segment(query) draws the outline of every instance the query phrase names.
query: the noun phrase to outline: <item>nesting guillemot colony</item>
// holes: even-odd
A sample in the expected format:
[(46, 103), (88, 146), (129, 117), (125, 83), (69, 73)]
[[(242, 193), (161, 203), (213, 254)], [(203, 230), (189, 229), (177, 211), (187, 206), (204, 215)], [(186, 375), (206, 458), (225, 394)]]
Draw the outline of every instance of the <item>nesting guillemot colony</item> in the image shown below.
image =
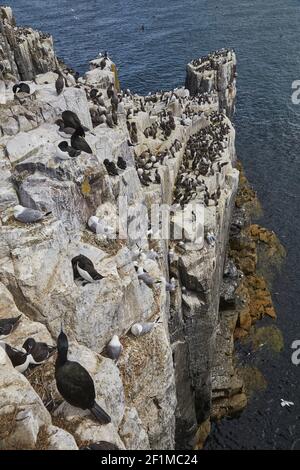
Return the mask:
[[(211, 410), (211, 377), (215, 351), (215, 336), (219, 320), (219, 301), (230, 218), (238, 181), (238, 173), (235, 167), (235, 132), (225, 110), (232, 109), (231, 98), (235, 89), (235, 54), (231, 51), (218, 51), (210, 62), (209, 91), (189, 90), (183, 87), (167, 92), (157, 92), (143, 98), (128, 91), (119, 91), (115, 85), (115, 68), (108, 56), (102, 68), (103, 57), (92, 61), (91, 69), (81, 78), (60, 66), (63, 74), (76, 81), (57, 95), (55, 84), (57, 77), (57, 60), (51, 52), (48, 61), (38, 55), (40, 62), (29, 76), (15, 74), (19, 58), (15, 48), (9, 45), (6, 31), (24, 37), (22, 64), (33, 56), (30, 37), (49, 45), (52, 40), (30, 31), (30, 36), (12, 27), (10, 11), (2, 8), (0, 42), (5, 44), (7, 58), (4, 72), (6, 105), (1, 110), (1, 193), (0, 303), (6, 301), (16, 316), (23, 311), (22, 328), (16, 328), (8, 338), (12, 347), (19, 347), (35, 333), (35, 340), (51, 345), (57, 336), (62, 321), (70, 339), (72, 358), (88, 371), (105, 410), (113, 418), (107, 431), (104, 426), (93, 427), (88, 415), (74, 426), (73, 435), (78, 441), (111, 442), (121, 448), (168, 449), (195, 445), (199, 426), (209, 418)], [(205, 203), (205, 241), (201, 250), (191, 244), (189, 226), (185, 231), (185, 239), (179, 243), (173, 240), (121, 239), (110, 241), (104, 228), (113, 227), (119, 215), (118, 199), (120, 195), (126, 197), (130, 204), (143, 204), (149, 209), (152, 203), (180, 204), (190, 199)], [(10, 376), (13, 386), (22, 391), (14, 403), (16, 410), (26, 409), (38, 429), (43, 426), (56, 447), (75, 448), (73, 437), (61, 429), (53, 429), (55, 421), (27, 380), (21, 379), (8, 362), (0, 372), (0, 384)], [(76, 423), (76, 415), (67, 402), (57, 406), (61, 399), (50, 376), (48, 387), (60, 419)], [(18, 205), (51, 215), (31, 223), (15, 221), (11, 216), (11, 209)], [(35, 77), (34, 95), (15, 100), (12, 85)], [(114, 335), (120, 338), (123, 348), (118, 363), (102, 354)], [(24, 447), (35, 447), (38, 436), (21, 433)], [(87, 258), (101, 278), (97, 279), (80, 263)], [(12, 435), (0, 444), (4, 448), (14, 445)], [(0, 409), (7, 402), (3, 386), (0, 393)], [(83, 139), (93, 153), (87, 153), (81, 145)], [(141, 257), (136, 245), (144, 252), (152, 255)], [(78, 152), (75, 159), (69, 154), (70, 148)], [(140, 215), (135, 216), (135, 223), (143, 225)], [(146, 332), (148, 324), (153, 325), (159, 316), (161, 320)], [(53, 437), (58, 433), (64, 437), (59, 442)], [(54, 368), (51, 357), (45, 366)], [(68, 146), (60, 146), (63, 137)]]

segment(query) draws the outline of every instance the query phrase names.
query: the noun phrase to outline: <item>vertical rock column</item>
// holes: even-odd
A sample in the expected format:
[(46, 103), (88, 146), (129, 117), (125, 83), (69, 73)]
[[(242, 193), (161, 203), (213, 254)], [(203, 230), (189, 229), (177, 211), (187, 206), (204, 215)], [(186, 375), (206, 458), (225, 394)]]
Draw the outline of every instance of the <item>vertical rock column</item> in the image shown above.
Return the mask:
[(236, 88), (236, 56), (234, 52), (230, 50), (225, 49), (210, 54), (202, 58), (191, 61), (187, 66), (186, 87), (190, 92), (192, 96), (204, 93), (215, 93), (218, 95), (219, 105), (219, 112), (226, 110), (226, 114), (231, 118), (233, 115), (235, 106)]
[(0, 62), (1, 66), (0, 73), (2, 73), (4, 78), (11, 76), (11, 75), (18, 79), (25, 80), (32, 80), (38, 74), (47, 72), (53, 70), (57, 67), (57, 60), (53, 48), (53, 41), (51, 36), (34, 30), (29, 28), (16, 27), (12, 11), (10, 7), (0, 7)]

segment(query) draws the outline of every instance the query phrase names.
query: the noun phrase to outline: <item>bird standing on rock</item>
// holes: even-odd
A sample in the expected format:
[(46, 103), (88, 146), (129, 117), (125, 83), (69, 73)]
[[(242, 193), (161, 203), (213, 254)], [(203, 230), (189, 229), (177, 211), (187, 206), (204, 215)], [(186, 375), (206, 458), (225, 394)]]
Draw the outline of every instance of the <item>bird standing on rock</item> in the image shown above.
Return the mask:
[(68, 338), (62, 330), (59, 336), (58, 335), (57, 346), (58, 353), (55, 368), (55, 376), (57, 388), (62, 397), (72, 406), (85, 410), (89, 410), (101, 424), (107, 424), (111, 422), (110, 416), (97, 404), (94, 383), (92, 378), (86, 369), (77, 362), (68, 360)]
[(86, 153), (91, 154), (94, 152), (92, 150), (84, 138), (82, 134), (81, 130), (77, 129), (71, 137), (71, 147), (75, 150), (86, 152)]
[(82, 279), (88, 283), (92, 283), (97, 281), (103, 279), (103, 276), (95, 270), (94, 266), (91, 260), (82, 254), (77, 256), (72, 259), (72, 263), (74, 278), (75, 279), (81, 278)]
[(29, 95), (30, 93), (30, 86), (27, 84), (22, 82), (18, 84), (15, 84), (13, 87), (13, 93), (15, 94), (20, 93), (24, 93)]
[(34, 338), (28, 338), (24, 343), (22, 347), (27, 351), (27, 353), (31, 355), (31, 358), (30, 363), (34, 365), (40, 365), (52, 356), (56, 350), (56, 346), (50, 346), (43, 342), (36, 342)]
[(11, 362), (13, 366), (18, 372), (23, 373), (27, 370), (30, 364), (31, 358), (31, 356), (25, 351), (24, 351), (14, 348), (8, 344), (3, 342), (0, 342), (0, 347), (2, 347), (5, 351)]
[(19, 315), (18, 317), (2, 319), (0, 319), (0, 339), (3, 339), (9, 336), (16, 328), (20, 320), (22, 315)]
[(61, 159), (66, 159), (69, 157), (74, 158), (80, 155), (81, 151), (80, 150), (76, 150), (74, 149), (70, 146), (69, 145), (67, 141), (63, 141), (58, 144), (57, 149), (56, 156)]
[(65, 80), (61, 72), (59, 71), (57, 71), (58, 75), (58, 77), (55, 83), (55, 87), (56, 89), (57, 95), (60, 95), (64, 89), (65, 84)]
[(151, 332), (154, 329), (160, 324), (163, 323), (159, 320), (161, 319), (159, 317), (155, 322), (135, 323), (136, 324), (132, 325), (131, 330), (130, 330), (133, 335), (137, 337), (144, 335)]
[(123, 348), (122, 344), (121, 344), (118, 336), (116, 335), (114, 335), (111, 340), (106, 347), (109, 358), (117, 362), (122, 352)]
[(73, 112), (69, 110), (67, 110), (62, 113), (62, 119), (64, 123), (64, 127), (70, 128), (74, 128), (72, 129), (83, 131), (83, 136), (85, 135), (84, 132), (84, 126), (82, 126), (81, 122), (76, 113)]

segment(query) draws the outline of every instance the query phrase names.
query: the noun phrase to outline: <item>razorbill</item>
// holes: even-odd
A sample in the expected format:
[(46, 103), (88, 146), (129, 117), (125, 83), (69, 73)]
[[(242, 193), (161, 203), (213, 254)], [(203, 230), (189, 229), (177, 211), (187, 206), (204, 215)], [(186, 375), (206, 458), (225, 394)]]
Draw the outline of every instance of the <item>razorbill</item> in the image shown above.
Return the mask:
[(20, 320), (22, 315), (17, 316), (19, 317), (10, 318), (6, 318), (0, 319), (0, 340), (5, 338), (11, 334), (17, 326)]
[(31, 357), (30, 363), (36, 365), (42, 364), (44, 362), (51, 357), (56, 350), (56, 346), (50, 346), (43, 342), (36, 342), (34, 338), (30, 337), (24, 343), (22, 347), (24, 348)]
[(97, 281), (103, 279), (103, 276), (96, 271), (93, 264), (91, 260), (85, 256), (81, 254), (72, 259), (72, 263), (74, 278), (75, 279), (81, 278), (82, 279), (88, 283), (92, 283)]
[(1, 341), (0, 342), (0, 347), (2, 347), (5, 351), (11, 362), (13, 366), (18, 372), (23, 373), (26, 371), (29, 365), (31, 360), (31, 356), (26, 353), (28, 352), (14, 348), (8, 344)]

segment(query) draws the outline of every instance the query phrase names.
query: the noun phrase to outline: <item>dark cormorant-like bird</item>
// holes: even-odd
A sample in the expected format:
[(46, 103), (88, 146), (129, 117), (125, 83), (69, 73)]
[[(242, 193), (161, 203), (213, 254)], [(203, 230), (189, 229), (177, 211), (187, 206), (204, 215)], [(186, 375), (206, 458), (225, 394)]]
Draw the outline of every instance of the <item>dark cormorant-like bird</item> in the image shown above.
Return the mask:
[(57, 349), (58, 353), (55, 368), (55, 376), (57, 388), (64, 399), (73, 406), (84, 410), (88, 409), (96, 418), (101, 424), (107, 424), (111, 422), (110, 416), (99, 406), (95, 400), (96, 397), (94, 383), (92, 378), (86, 369), (77, 362), (68, 360), (68, 339), (65, 333), (62, 330), (57, 341)]
[(2, 319), (0, 319), (0, 339), (3, 339), (10, 335), (14, 330), (17, 326), (20, 320), (22, 315), (19, 315), (18, 317)]
[(85, 152), (89, 154), (90, 154), (94, 153), (84, 138), (84, 132), (79, 129), (78, 129), (72, 134), (71, 139), (71, 147), (76, 150)]
[(76, 113), (73, 112), (69, 110), (67, 110), (62, 113), (62, 119), (64, 123), (64, 127), (74, 128), (72, 129), (83, 131), (83, 136), (85, 135), (84, 132), (84, 126), (82, 126), (81, 122)]

